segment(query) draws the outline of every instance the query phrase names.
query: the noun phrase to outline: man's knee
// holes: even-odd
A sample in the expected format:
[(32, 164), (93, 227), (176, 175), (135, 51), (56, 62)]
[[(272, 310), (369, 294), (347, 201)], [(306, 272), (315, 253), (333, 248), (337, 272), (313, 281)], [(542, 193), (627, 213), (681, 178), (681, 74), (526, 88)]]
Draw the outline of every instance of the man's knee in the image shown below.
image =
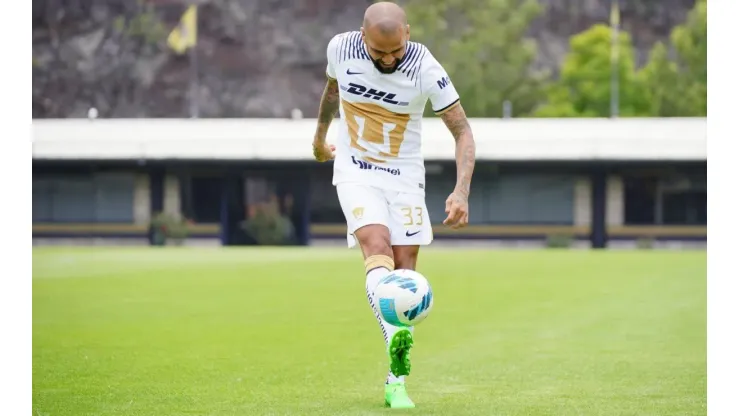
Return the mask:
[(357, 239), (365, 257), (368, 257), (374, 255), (383, 255), (393, 258), (393, 253), (390, 241), (390, 234), (387, 227), (379, 224), (370, 224), (355, 231), (354, 235)]

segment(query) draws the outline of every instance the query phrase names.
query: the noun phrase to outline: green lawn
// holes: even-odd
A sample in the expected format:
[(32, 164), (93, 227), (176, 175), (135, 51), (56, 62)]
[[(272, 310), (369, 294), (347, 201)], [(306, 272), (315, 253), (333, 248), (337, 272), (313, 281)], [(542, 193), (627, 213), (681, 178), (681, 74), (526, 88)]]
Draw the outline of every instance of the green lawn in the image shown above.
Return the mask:
[(250, 249), (34, 248), (33, 256), (33, 415), (371, 415), (392, 413), (434, 415), (641, 415), (706, 415), (706, 252), (649, 251), (500, 251), (427, 249), (420, 256), (420, 269), (433, 285), (436, 303), (428, 319), (417, 329), (408, 389), (418, 408), (410, 411), (393, 411), (383, 408), (383, 384), (387, 368), (382, 335), (365, 299), (363, 262), (358, 251), (342, 249)]

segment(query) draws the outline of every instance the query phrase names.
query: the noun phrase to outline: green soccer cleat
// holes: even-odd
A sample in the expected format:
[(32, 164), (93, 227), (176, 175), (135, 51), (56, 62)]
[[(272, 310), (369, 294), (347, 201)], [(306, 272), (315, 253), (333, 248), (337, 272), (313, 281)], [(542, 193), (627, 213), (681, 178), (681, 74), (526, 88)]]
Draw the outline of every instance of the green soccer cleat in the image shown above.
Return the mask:
[(385, 402), (386, 406), (395, 409), (406, 409), (415, 408), (415, 405), (408, 396), (404, 383), (400, 382), (385, 384)]
[(395, 333), (390, 341), (388, 350), (390, 361), (390, 370), (393, 375), (397, 377), (409, 375), (411, 370), (410, 354), (410, 350), (413, 346), (413, 336), (411, 331), (407, 328), (402, 328)]

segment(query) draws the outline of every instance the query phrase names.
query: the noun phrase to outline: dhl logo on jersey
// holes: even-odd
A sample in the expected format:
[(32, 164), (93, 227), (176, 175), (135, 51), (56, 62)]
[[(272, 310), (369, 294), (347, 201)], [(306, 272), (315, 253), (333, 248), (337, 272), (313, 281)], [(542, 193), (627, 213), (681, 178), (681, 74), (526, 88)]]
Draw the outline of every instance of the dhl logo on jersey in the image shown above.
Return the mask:
[(399, 101), (395, 100), (397, 94), (374, 89), (375, 88), (368, 88), (362, 85), (354, 83), (349, 83), (349, 87), (342, 85), (340, 88), (348, 93), (367, 98), (371, 98), (377, 101), (381, 100), (389, 104), (401, 106), (408, 106), (410, 102)]

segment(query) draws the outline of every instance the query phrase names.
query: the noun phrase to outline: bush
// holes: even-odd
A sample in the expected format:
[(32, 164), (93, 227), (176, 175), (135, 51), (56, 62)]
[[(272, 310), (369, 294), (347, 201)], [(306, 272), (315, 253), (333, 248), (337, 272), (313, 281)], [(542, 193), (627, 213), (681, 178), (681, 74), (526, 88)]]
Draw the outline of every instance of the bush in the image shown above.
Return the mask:
[(642, 238), (638, 238), (636, 242), (637, 248), (642, 249), (652, 249), (654, 246), (654, 239), (649, 237), (640, 237)]
[(573, 239), (571, 235), (561, 234), (554, 234), (552, 235), (548, 235), (546, 244), (547, 248), (570, 248), (572, 243)]
[(257, 205), (253, 216), (241, 223), (242, 229), (260, 245), (284, 245), (292, 243), (295, 233), (291, 220), (285, 215), (281, 213), (277, 205), (274, 201)]
[(152, 234), (152, 244), (158, 246), (164, 246), (170, 241), (176, 245), (182, 245), (189, 235), (188, 222), (179, 215), (168, 214), (164, 213), (157, 213), (152, 219), (150, 223), (150, 227)]

